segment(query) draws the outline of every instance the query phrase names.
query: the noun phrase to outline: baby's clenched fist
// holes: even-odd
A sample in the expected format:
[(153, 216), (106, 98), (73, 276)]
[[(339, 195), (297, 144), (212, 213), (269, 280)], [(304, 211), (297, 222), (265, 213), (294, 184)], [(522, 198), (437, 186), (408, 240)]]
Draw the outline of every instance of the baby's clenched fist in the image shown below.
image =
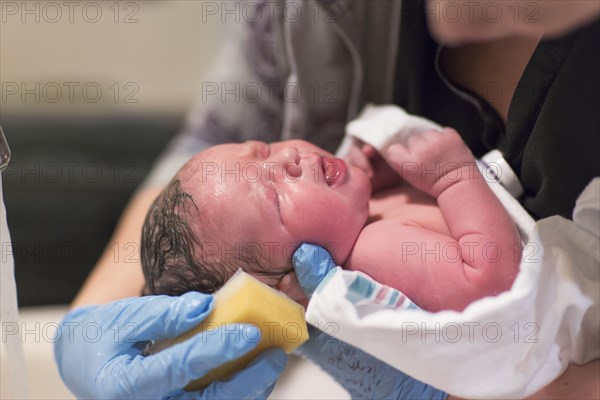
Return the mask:
[(476, 166), (474, 157), (460, 136), (454, 129), (445, 128), (441, 131), (429, 131), (417, 136), (410, 137), (406, 145), (396, 144), (389, 147), (387, 154), (387, 161), (406, 181), (416, 188), (436, 198), (449, 187), (457, 183), (475, 179), (480, 176)]

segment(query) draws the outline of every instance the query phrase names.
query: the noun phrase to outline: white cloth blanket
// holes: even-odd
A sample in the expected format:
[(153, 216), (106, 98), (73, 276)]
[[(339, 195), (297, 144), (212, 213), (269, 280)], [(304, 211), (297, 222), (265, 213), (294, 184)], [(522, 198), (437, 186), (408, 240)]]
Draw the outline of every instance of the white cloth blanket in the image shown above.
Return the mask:
[[(378, 284), (363, 274), (338, 269), (324, 280), (311, 300), (307, 310), (307, 321), (318, 326), (336, 327), (335, 336), (370, 353), (389, 364), (416, 378), (454, 395), (470, 398), (521, 398), (532, 394), (558, 377), (571, 362), (581, 364), (600, 357), (600, 178), (595, 178), (578, 198), (572, 221), (556, 216), (540, 220), (535, 224), (514, 198), (498, 183), (489, 182), (491, 187), (514, 218), (526, 242), (519, 273), (510, 291), (474, 302), (462, 312), (447, 311), (432, 313), (416, 309), (396, 291)], [(359, 132), (360, 137), (381, 151), (395, 141), (407, 139), (401, 133), (406, 126), (412, 135), (438, 126), (424, 119), (410, 116), (395, 106), (369, 107), (358, 119), (348, 125), (348, 134)]]

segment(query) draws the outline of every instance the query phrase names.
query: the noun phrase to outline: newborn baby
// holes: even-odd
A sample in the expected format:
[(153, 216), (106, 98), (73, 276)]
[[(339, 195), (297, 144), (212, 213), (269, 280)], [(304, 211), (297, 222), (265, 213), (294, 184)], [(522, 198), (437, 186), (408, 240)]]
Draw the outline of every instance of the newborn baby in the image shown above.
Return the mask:
[(518, 272), (521, 250), (518, 233), (510, 217), (476, 168), (474, 157), (455, 130), (445, 129), (441, 132), (433, 131), (410, 138), (406, 146), (399, 144), (391, 146), (385, 160), (403, 179), (397, 186), (371, 194), (371, 182), (365, 169), (344, 161), (307, 142), (296, 140), (269, 144), (253, 141), (215, 146), (199, 153), (186, 163), (151, 207), (143, 226), (141, 253), (148, 293), (176, 295), (193, 290), (209, 293), (221, 287), (236, 270), (241, 268), (271, 286), (280, 289), (299, 302), (306, 301), (295, 279), (291, 258), (296, 248), (303, 242), (317, 244), (328, 249), (336, 263), (347, 269), (362, 271), (382, 283), (400, 290), (426, 311), (462, 310), (474, 300), (508, 290)]

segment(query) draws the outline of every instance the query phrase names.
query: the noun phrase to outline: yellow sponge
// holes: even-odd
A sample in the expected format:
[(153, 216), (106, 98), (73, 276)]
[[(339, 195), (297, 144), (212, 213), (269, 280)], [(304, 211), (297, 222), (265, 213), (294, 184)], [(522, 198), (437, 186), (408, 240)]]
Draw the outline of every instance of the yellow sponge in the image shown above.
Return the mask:
[(186, 390), (198, 390), (204, 388), (214, 381), (224, 380), (236, 372), (243, 369), (260, 353), (269, 348), (280, 348), (289, 353), (308, 340), (308, 331), (304, 316), (304, 308), (288, 298), (280, 292), (266, 285), (245, 272), (238, 270), (230, 279), (215, 295), (213, 310), (200, 325), (179, 337), (156, 342), (148, 352), (155, 353), (204, 331), (213, 331), (228, 324), (239, 323), (251, 323), (258, 327), (261, 332), (261, 339), (257, 347), (243, 357), (229, 362), (208, 372), (208, 374), (197, 380), (191, 382), (186, 386)]

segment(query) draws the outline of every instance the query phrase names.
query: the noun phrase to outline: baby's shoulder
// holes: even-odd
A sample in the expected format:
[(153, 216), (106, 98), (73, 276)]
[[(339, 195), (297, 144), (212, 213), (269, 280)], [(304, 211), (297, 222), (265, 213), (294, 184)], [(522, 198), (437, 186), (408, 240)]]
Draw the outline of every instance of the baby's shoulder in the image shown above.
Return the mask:
[(403, 218), (397, 217), (390, 217), (372, 221), (363, 228), (358, 237), (348, 260), (362, 264), (367, 262), (372, 263), (375, 256), (378, 258), (385, 257), (390, 254), (391, 249), (398, 247), (401, 243), (411, 238), (415, 228), (422, 230), (424, 229), (422, 225), (415, 221), (409, 221)]

